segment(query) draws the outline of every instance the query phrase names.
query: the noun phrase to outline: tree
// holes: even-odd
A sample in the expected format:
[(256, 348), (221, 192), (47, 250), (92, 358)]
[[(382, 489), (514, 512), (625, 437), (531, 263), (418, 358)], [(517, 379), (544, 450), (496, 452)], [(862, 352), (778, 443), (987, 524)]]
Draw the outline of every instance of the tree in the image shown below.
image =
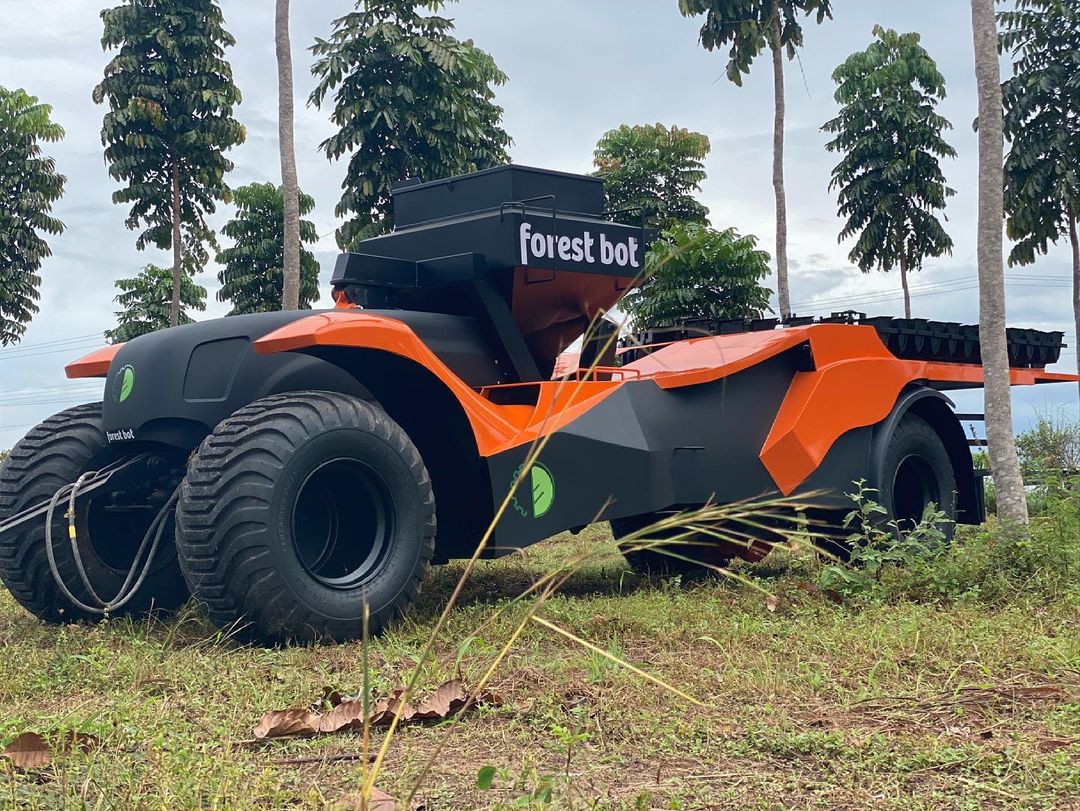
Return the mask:
[(1080, 469), (1080, 423), (1069, 419), (1063, 411), (1051, 412), (1036, 414), (1036, 424), (1016, 437), (1016, 443), (1022, 469), (1025, 473), (1041, 474), (1050, 473), (1071, 475)]
[(644, 282), (624, 295), (619, 304), (638, 328), (669, 326), (687, 318), (758, 318), (768, 308), (771, 291), (760, 283), (769, 273), (769, 254), (756, 248), (757, 238), (751, 235), (741, 236), (734, 228), (718, 231), (696, 223), (677, 223), (663, 232), (647, 252)]
[(937, 102), (945, 97), (945, 81), (932, 58), (921, 45), (919, 33), (902, 34), (875, 25), (876, 41), (863, 51), (852, 54), (833, 73), (840, 113), (822, 127), (837, 136), (827, 144), (827, 150), (844, 154), (832, 173), (830, 189), (839, 188), (839, 214), (848, 218), (839, 239), (859, 236), (848, 257), (865, 273), (876, 267), (886, 271), (899, 267), (904, 298), (905, 316), (912, 317), (907, 272), (920, 269), (925, 258), (951, 252), (953, 243), (934, 212), (944, 208), (946, 199), (956, 193), (946, 185), (939, 158), (957, 155), (941, 134), (952, 125), (936, 111)]
[[(119, 322), (117, 328), (105, 332), (105, 336), (111, 343), (122, 343), (148, 333), (174, 326), (172, 311), (174, 277), (171, 270), (148, 263), (136, 277), (116, 280), (115, 286), (121, 291), (114, 299), (122, 308), (115, 313)], [(180, 324), (194, 323), (188, 314), (188, 310), (205, 311), (206, 289), (198, 285), (185, 274), (181, 278), (181, 305), (176, 321)]]
[(15, 343), (20, 339), (38, 308), (40, 277), (38, 273), (43, 259), (51, 255), (51, 250), (43, 235), (61, 235), (65, 224), (51, 215), (52, 205), (62, 196), (66, 178), (57, 172), (54, 159), (42, 153), (41, 143), (57, 142), (64, 137), (64, 128), (50, 120), (52, 108), (20, 89), (10, 90), (0, 86), (0, 346)]
[(127, 185), (112, 195), (114, 203), (131, 205), (126, 224), (130, 229), (142, 229), (135, 244), (140, 251), (150, 245), (173, 251), (173, 286), (169, 323), (179, 323), (183, 273), (192, 274), (208, 260), (208, 248), (217, 246), (205, 217), (215, 211), (217, 201), (228, 201), (229, 191), (223, 177), (234, 166), (223, 153), (244, 141), (244, 129), (232, 116), (233, 106), (241, 100), (223, 51), (235, 41), (224, 28), (222, 13), (215, 0), (130, 0), (103, 12), (102, 49), (119, 51), (105, 68), (103, 81), (94, 89), (93, 98), (98, 104), (108, 99), (109, 109), (103, 118), (102, 139), (111, 177)]
[(1076, 55), (1080, 50), (1080, 7), (1055, 0), (1018, 0), (1016, 10), (998, 14), (1002, 30), (999, 38), (1002, 49), (1011, 54), (1013, 75), (1002, 85), (1004, 104), (1004, 135), (1012, 142), (1004, 166), (1004, 198), (1008, 236), (1015, 242), (1008, 259), (1010, 265), (1029, 265), (1048, 250), (1048, 243), (1067, 237), (1072, 249), (1073, 314), (1076, 330), (1080, 334), (1080, 243), (1077, 236), (1077, 217), (1080, 212), (1080, 77)]
[(803, 31), (797, 16), (800, 12), (806, 16), (815, 15), (818, 24), (832, 18), (831, 0), (679, 0), (680, 11), (685, 16), (706, 15), (699, 36), (701, 44), (710, 51), (730, 44), (729, 57), (726, 72), (728, 79), (741, 87), (743, 72), (748, 74), (753, 61), (767, 45), (771, 51), (774, 83), (773, 180), (776, 209), (776, 250), (779, 309), (782, 317), (790, 315), (787, 250), (786, 193), (784, 183), (784, 127), (785, 113), (783, 59), (784, 51), (791, 60), (803, 43)]
[[(283, 189), (270, 183), (254, 183), (234, 189), (233, 197), (237, 210), (235, 215), (222, 229), (222, 233), (234, 241), (234, 245), (218, 252), (216, 260), (223, 267), (217, 276), (222, 285), (217, 294), (218, 301), (233, 303), (230, 315), (284, 309), (282, 303), (285, 256), (284, 205)], [(318, 264), (313, 254), (302, 247), (302, 242), (313, 243), (318, 239), (314, 223), (299, 219), (295, 249), (300, 267), (297, 308), (306, 309), (318, 298)], [(314, 208), (314, 199), (298, 190), (298, 215), (308, 215)]]
[(294, 109), (291, 47), (289, 35), (289, 0), (277, 0), (275, 19), (275, 40), (278, 69), (279, 104), (279, 143), (283, 193), (284, 243), (282, 310), (298, 310), (301, 280), (300, 255), (299, 195), (294, 142)]
[(637, 226), (643, 220), (647, 226), (665, 229), (679, 222), (707, 223), (708, 209), (692, 196), (692, 192), (699, 192), (706, 175), (703, 162), (711, 147), (706, 135), (674, 126), (658, 125), (623, 125), (604, 134), (597, 143), (594, 155), (595, 176), (604, 180), (608, 210), (623, 212), (612, 217), (617, 221)]
[(1003, 184), (1003, 116), (997, 34), (994, 13), (994, 0), (971, 0), (976, 77), (978, 93), (979, 191), (977, 264), (979, 281), (981, 355), (984, 372), (984, 406), (989, 455), (1000, 517), (1018, 524), (1026, 524), (1028, 519), (1024, 487), (1013, 434), (1010, 379), (1007, 345), (1002, 254)]
[(507, 81), (491, 57), (471, 42), (454, 39), (452, 20), (416, 12), (419, 5), (436, 13), (443, 4), (441, 0), (366, 0), (357, 3), (357, 10), (335, 21), (330, 39), (318, 39), (312, 49), (317, 58), (311, 72), (319, 79), (309, 101), (319, 108), (333, 91), (334, 108), (330, 118), (339, 130), (319, 146), (330, 161), (349, 155), (343, 195), (334, 212), (347, 220), (336, 236), (344, 250), (361, 239), (391, 230), (393, 223), (391, 187), (406, 178), (433, 180), (506, 163), (510, 138), (501, 126), (503, 109), (493, 103), (494, 87)]

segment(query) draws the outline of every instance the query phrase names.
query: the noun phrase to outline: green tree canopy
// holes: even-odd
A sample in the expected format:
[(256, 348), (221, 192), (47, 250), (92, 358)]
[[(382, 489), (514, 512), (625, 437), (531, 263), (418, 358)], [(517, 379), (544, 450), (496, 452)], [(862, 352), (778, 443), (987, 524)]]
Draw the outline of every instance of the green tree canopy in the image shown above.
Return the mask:
[(1066, 235), (1080, 208), (1080, 6), (1055, 0), (1017, 0), (1017, 10), (998, 13), (1001, 47), (1013, 57), (1013, 75), (1003, 83), (1004, 129), (1011, 146), (1005, 160), (1005, 202), (1009, 235), (1015, 242), (1009, 258), (1010, 264), (1031, 264), (1038, 254), (1045, 254), (1049, 245)]
[(51, 256), (51, 250), (43, 235), (60, 235), (64, 229), (63, 223), (51, 215), (52, 206), (63, 194), (65, 178), (57, 172), (54, 159), (42, 153), (41, 143), (59, 141), (64, 135), (63, 127), (51, 121), (52, 108), (20, 89), (9, 90), (0, 86), (0, 346), (18, 341), (38, 308), (40, 278), (38, 274), (43, 258)]
[(1016, 10), (998, 13), (1000, 47), (1012, 56), (1012, 76), (1002, 84), (1004, 108), (1003, 128), (1005, 137), (1012, 143), (1004, 161), (1004, 202), (1008, 236), (1014, 243), (1008, 259), (1010, 265), (1032, 264), (1038, 254), (1046, 254), (1049, 245), (1068, 235), (1072, 248), (1073, 314), (1075, 328), (1080, 332), (1080, 240), (1077, 235), (1077, 217), (1080, 212), (1080, 26), (1080, 6), (1056, 0), (1017, 0)]
[(942, 135), (952, 125), (936, 111), (937, 102), (945, 97), (945, 82), (934, 61), (920, 43), (920, 35), (874, 26), (875, 41), (865, 50), (850, 55), (832, 74), (838, 86), (834, 96), (841, 107), (840, 114), (822, 127), (836, 136), (826, 148), (843, 156), (832, 172), (830, 189), (839, 189), (839, 214), (847, 218), (839, 239), (858, 237), (849, 257), (862, 271), (901, 269), (906, 315), (911, 316), (906, 272), (920, 269), (925, 258), (950, 252), (953, 244), (936, 213), (955, 192), (946, 185), (939, 159), (957, 154)]
[(233, 118), (233, 108), (241, 99), (224, 52), (235, 40), (223, 27), (223, 16), (216, 0), (131, 0), (101, 13), (104, 24), (102, 48), (116, 50), (92, 96), (97, 103), (108, 102), (101, 135), (111, 176), (125, 185), (113, 194), (114, 203), (130, 206), (126, 226), (141, 230), (136, 242), (138, 250), (150, 246), (174, 250), (173, 320), (178, 314), (182, 270), (192, 274), (208, 260), (208, 247), (217, 246), (205, 217), (215, 211), (217, 201), (228, 201), (228, 189), (223, 176), (234, 167), (224, 152), (245, 140), (244, 128)]
[(391, 230), (393, 222), (391, 187), (404, 179), (434, 180), (505, 163), (511, 139), (501, 126), (503, 110), (493, 102), (494, 88), (507, 80), (490, 55), (476, 47), (471, 40), (460, 41), (453, 36), (453, 21), (433, 14), (420, 14), (418, 6), (437, 12), (444, 4), (439, 0), (359, 0), (357, 10), (335, 21), (329, 39), (318, 39), (312, 49), (317, 59), (311, 71), (319, 80), (309, 102), (320, 108), (329, 94), (333, 94), (332, 122), (339, 130), (319, 146), (330, 161), (349, 156), (342, 197), (334, 212), (347, 220), (338, 233), (338, 244), (345, 249), (357, 240)]
[(751, 235), (742, 236), (734, 228), (718, 231), (696, 223), (679, 223), (664, 231), (646, 255), (646, 266), (643, 284), (630, 290), (620, 301), (619, 307), (628, 314), (637, 328), (669, 326), (687, 318), (756, 318), (769, 309), (770, 290), (760, 283), (769, 273), (769, 253), (757, 249), (757, 238)]
[[(116, 280), (115, 286), (121, 291), (113, 300), (122, 307), (116, 314), (118, 324), (116, 328), (105, 332), (105, 337), (112, 343), (125, 342), (145, 334), (169, 327), (173, 284), (173, 276), (171, 271), (148, 263), (136, 277)], [(188, 310), (204, 311), (206, 306), (206, 291), (185, 274), (181, 279), (181, 307), (179, 313), (179, 324), (193, 323)]]
[(739, 87), (742, 83), (742, 74), (749, 72), (752, 61), (768, 46), (772, 60), (774, 93), (773, 156), (772, 180), (775, 198), (777, 291), (781, 318), (790, 315), (790, 296), (787, 254), (787, 207), (784, 177), (784, 134), (786, 113), (783, 60), (785, 50), (789, 59), (794, 58), (797, 48), (803, 44), (803, 29), (798, 15), (815, 15), (818, 25), (831, 16), (831, 0), (679, 0), (679, 9), (684, 16), (705, 15), (699, 35), (700, 43), (709, 51), (729, 47), (729, 60), (726, 70), (728, 78)]
[(679, 222), (693, 222), (707, 224), (708, 209), (693, 197), (693, 192), (699, 192), (706, 175), (703, 162), (711, 147), (706, 135), (675, 126), (667, 127), (658, 123), (654, 125), (623, 125), (604, 134), (597, 143), (594, 155), (595, 175), (604, 180), (608, 210), (623, 212), (613, 217), (617, 221), (634, 225), (639, 224), (644, 216), (646, 224), (652, 227), (667, 228)]
[(684, 16), (705, 16), (699, 35), (703, 47), (711, 51), (729, 46), (729, 61), (726, 68), (727, 78), (739, 87), (742, 83), (742, 74), (748, 74), (753, 60), (771, 44), (775, 24), (779, 23), (780, 34), (779, 43), (785, 50), (789, 59), (794, 58), (797, 49), (803, 45), (803, 30), (799, 15), (815, 15), (818, 25), (831, 17), (831, 0), (679, 0), (679, 8)]
[[(284, 273), (284, 198), (282, 188), (269, 183), (253, 183), (235, 189), (233, 195), (237, 210), (235, 216), (223, 226), (222, 233), (234, 242), (233, 246), (217, 252), (217, 262), (223, 267), (217, 276), (222, 285), (217, 294), (218, 301), (233, 303), (233, 308), (228, 315), (281, 310)], [(303, 243), (314, 243), (319, 239), (314, 224), (307, 220), (299, 220), (299, 251), (300, 261), (299, 309), (307, 309), (318, 296), (318, 263), (311, 252), (303, 248)], [(314, 209), (315, 199), (299, 191), (299, 216), (308, 215)]]

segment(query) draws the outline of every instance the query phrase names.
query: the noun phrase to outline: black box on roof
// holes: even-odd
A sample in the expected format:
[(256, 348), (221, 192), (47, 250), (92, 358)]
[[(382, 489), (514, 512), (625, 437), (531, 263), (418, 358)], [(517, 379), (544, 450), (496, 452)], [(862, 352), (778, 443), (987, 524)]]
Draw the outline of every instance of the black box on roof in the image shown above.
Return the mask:
[(505, 203), (529, 201), (531, 206), (545, 209), (554, 207), (557, 211), (600, 215), (605, 209), (603, 182), (598, 178), (510, 164), (459, 176), (424, 183), (406, 181), (393, 188), (395, 228), (400, 229), (438, 219), (498, 208)]

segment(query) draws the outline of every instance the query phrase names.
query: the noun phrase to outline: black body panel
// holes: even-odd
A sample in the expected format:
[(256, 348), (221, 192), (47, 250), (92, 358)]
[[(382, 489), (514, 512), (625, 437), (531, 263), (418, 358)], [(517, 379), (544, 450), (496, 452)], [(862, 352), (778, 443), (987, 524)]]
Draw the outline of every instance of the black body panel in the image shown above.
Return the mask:
[[(303, 353), (256, 354), (251, 342), (287, 324), (314, 314), (310, 310), (234, 316), (187, 325), (144, 335), (124, 345), (113, 360), (105, 393), (103, 423), (110, 441), (158, 443), (186, 450), (195, 447), (223, 418), (256, 399), (281, 392), (316, 389), (335, 391), (370, 398), (369, 390), (350, 373), (327, 361)], [(466, 317), (400, 311), (370, 312), (406, 322), (435, 354), (461, 378), (474, 387), (496, 382), (500, 375), (496, 361), (474, 320)], [(123, 391), (125, 376), (130, 380), (126, 396)]]
[[(531, 504), (528, 484), (519, 489), (514, 507), (500, 521), (494, 542), (501, 553), (540, 540), (572, 527), (608, 519), (713, 502), (726, 503), (780, 495), (759, 454), (790, 384), (802, 361), (801, 352), (794, 350), (710, 384), (665, 390), (649, 380), (631, 381), (551, 437), (538, 459), (553, 480), (555, 495), (550, 508), (538, 517)], [(814, 502), (826, 508), (848, 508), (852, 481), (868, 475), (873, 425), (848, 431), (836, 442), (821, 465), (800, 488), (800, 492), (824, 491)], [(493, 501), (500, 503), (530, 449), (522, 446), (488, 459)]]

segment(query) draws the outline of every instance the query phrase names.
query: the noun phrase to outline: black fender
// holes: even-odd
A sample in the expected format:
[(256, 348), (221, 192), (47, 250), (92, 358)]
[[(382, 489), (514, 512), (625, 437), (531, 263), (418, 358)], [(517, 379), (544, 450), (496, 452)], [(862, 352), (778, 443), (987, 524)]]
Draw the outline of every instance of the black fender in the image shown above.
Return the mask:
[(981, 492), (981, 484), (975, 475), (973, 461), (963, 428), (953, 409), (954, 403), (938, 390), (920, 385), (913, 385), (902, 390), (889, 416), (875, 426), (870, 448), (870, 487), (881, 489), (885, 451), (898, 423), (909, 412), (925, 420), (938, 434), (946, 448), (953, 466), (957, 489), (957, 523), (978, 524), (985, 520), (985, 508)]

